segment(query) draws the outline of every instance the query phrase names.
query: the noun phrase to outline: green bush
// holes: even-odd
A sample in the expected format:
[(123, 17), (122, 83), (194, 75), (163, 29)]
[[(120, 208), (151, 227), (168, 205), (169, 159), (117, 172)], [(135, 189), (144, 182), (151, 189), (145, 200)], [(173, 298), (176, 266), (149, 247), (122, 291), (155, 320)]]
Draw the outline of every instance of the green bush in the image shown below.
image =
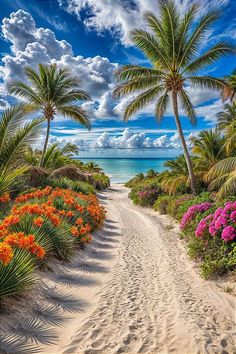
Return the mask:
[(168, 212), (168, 207), (170, 203), (173, 199), (175, 199), (174, 197), (167, 195), (162, 195), (158, 197), (158, 198), (154, 204), (153, 209), (154, 207), (154, 210), (158, 211), (162, 214), (167, 214)]
[(47, 179), (47, 183), (46, 184), (52, 186), (50, 187), (65, 189), (70, 189), (76, 192), (86, 194), (86, 195), (91, 194), (95, 194), (95, 189), (91, 184), (87, 182), (77, 181), (66, 178), (62, 178), (58, 179)]
[(153, 206), (153, 205), (158, 197), (162, 192), (162, 190), (157, 180), (152, 180), (152, 182), (147, 183), (147, 181), (142, 182), (140, 183), (136, 186), (132, 188), (130, 194), (129, 192), (129, 197), (131, 198), (134, 203), (143, 206)]
[(93, 173), (92, 178), (94, 182), (96, 189), (101, 190), (102, 190), (109, 187), (110, 185), (110, 180), (108, 176), (103, 173)]

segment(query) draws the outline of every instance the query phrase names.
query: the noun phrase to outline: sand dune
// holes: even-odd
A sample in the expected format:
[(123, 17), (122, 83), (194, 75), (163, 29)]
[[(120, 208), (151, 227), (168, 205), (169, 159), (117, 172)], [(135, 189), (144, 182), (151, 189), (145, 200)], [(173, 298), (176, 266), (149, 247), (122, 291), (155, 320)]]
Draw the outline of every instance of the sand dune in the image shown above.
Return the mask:
[[(108, 192), (101, 193), (101, 200), (108, 208), (108, 216), (104, 228), (94, 235), (94, 242), (69, 265), (56, 267), (55, 273), (44, 273), (44, 283), (38, 291), (37, 299), (27, 303), (28, 309), (14, 314), (4, 315), (6, 320), (3, 327), (10, 329), (7, 335), (17, 334), (19, 343), (29, 335), (29, 325), (24, 325), (30, 312), (33, 320), (42, 322), (49, 328), (45, 333), (46, 338), (39, 338), (33, 350), (41, 349), (43, 353), (68, 354), (93, 353), (159, 353), (189, 354), (216, 353), (228, 354), (236, 353), (235, 344), (235, 297), (219, 290), (213, 283), (201, 279), (195, 266), (187, 257), (183, 242), (177, 238), (178, 226), (170, 230), (168, 218), (159, 215), (151, 211), (134, 206), (127, 198), (128, 189), (115, 184)], [(11, 346), (10, 339), (4, 336), (5, 345)], [(15, 322), (15, 330), (9, 324)], [(17, 352), (30, 353), (26, 351)]]

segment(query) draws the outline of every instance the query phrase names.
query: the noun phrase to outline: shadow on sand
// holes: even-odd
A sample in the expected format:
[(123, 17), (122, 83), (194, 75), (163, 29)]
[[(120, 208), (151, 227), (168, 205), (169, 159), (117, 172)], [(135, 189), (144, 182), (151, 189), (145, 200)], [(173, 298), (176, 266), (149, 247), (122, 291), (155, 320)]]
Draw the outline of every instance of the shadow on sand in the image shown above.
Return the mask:
[[(92, 275), (96, 273), (107, 273), (110, 269), (104, 265), (104, 260), (109, 260), (114, 257), (111, 252), (115, 243), (119, 242), (118, 237), (120, 234), (115, 221), (107, 219), (104, 224), (104, 229), (101, 229), (94, 233), (93, 238), (93, 243), (87, 247), (85, 251), (80, 251), (75, 259), (70, 264), (66, 265), (59, 264), (54, 267), (54, 272), (50, 274), (50, 280), (47, 284), (47, 275), (31, 294), (31, 298), (26, 297), (19, 300), (17, 306), (13, 307), (9, 314), (4, 314), (1, 319), (1, 325), (0, 329), (1, 333), (0, 350), (0, 354), (31, 354), (40, 352), (40, 345), (52, 345), (58, 342), (57, 327), (65, 326), (70, 317), (74, 313), (79, 313), (85, 310), (89, 304), (85, 301), (67, 292), (69, 288), (84, 286), (92, 287), (100, 283), (93, 279)], [(65, 291), (57, 289), (57, 283), (65, 287)], [(82, 271), (82, 275), (77, 273)], [(105, 195), (102, 199), (106, 199)]]

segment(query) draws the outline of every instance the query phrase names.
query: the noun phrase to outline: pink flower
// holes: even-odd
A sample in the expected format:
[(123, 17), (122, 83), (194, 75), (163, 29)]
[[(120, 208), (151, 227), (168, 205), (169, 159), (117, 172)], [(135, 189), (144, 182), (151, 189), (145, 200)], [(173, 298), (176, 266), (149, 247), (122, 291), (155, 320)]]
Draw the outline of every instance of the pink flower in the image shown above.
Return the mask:
[(228, 226), (226, 226), (223, 230), (221, 236), (222, 239), (226, 242), (234, 240), (236, 237), (236, 231), (234, 227), (230, 225)]
[(212, 236), (216, 236), (217, 235), (217, 231), (214, 226), (210, 226), (209, 228), (209, 232)]
[(230, 215), (230, 219), (233, 221), (236, 221), (236, 210), (234, 210)]

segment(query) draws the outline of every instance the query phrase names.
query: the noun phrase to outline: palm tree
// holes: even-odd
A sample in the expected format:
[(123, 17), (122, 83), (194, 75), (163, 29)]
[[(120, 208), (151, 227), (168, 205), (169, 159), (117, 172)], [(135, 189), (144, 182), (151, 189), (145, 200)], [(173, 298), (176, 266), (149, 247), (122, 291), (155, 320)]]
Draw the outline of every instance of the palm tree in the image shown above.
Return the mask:
[(227, 86), (223, 89), (222, 93), (223, 99), (225, 101), (229, 99), (232, 101), (230, 102), (236, 101), (236, 70), (234, 70), (232, 74), (228, 76), (225, 77), (225, 82), (226, 80)]
[(90, 99), (89, 95), (84, 91), (80, 89), (80, 79), (71, 76), (68, 68), (60, 69), (55, 65), (46, 66), (40, 63), (38, 72), (29, 67), (25, 67), (25, 73), (30, 83), (29, 85), (19, 81), (12, 82), (9, 86), (9, 93), (14, 95), (27, 101), (29, 109), (33, 112), (37, 112), (39, 111), (47, 122), (47, 130), (40, 162), (40, 166), (42, 166), (47, 148), (50, 132), (51, 121), (54, 120), (56, 115), (61, 115), (75, 120), (90, 129), (90, 123), (85, 111), (74, 103)]
[(114, 90), (114, 96), (118, 97), (140, 91), (141, 93), (127, 105), (124, 114), (124, 120), (127, 120), (135, 113), (151, 102), (156, 101), (155, 110), (155, 115), (158, 121), (161, 121), (170, 101), (170, 96), (172, 99), (172, 104), (175, 121), (181, 141), (191, 183), (192, 193), (196, 192), (194, 173), (193, 168), (179, 117), (179, 105), (193, 124), (196, 124), (196, 116), (194, 108), (187, 91), (190, 86), (196, 88), (204, 89), (209, 88), (215, 90), (221, 90), (226, 86), (223, 80), (206, 75), (199, 74), (200, 71), (224, 55), (235, 52), (235, 46), (225, 42), (219, 42), (204, 52), (199, 53), (207, 31), (218, 18), (218, 13), (214, 10), (209, 10), (196, 24), (196, 20), (199, 10), (196, 4), (190, 6), (187, 12), (182, 17), (173, 0), (159, 0), (160, 16), (156, 17), (153, 13), (149, 12), (145, 13), (145, 19), (150, 30), (136, 29), (131, 32), (131, 41), (138, 47), (151, 63), (151, 67), (143, 67), (136, 65), (126, 65), (116, 73), (117, 79), (123, 82)]
[(22, 156), (27, 149), (29, 144), (35, 141), (39, 133), (42, 120), (36, 119), (28, 123), (23, 124), (25, 118), (26, 110), (25, 105), (21, 104), (22, 105), (17, 105), (5, 110), (2, 114), (0, 121), (0, 195), (1, 195), (8, 191), (14, 180), (25, 172), (27, 168), (22, 163)]
[(165, 162), (164, 166), (168, 168), (168, 170), (166, 170), (159, 174), (159, 180), (164, 191), (168, 192), (171, 195), (175, 194), (180, 188), (185, 187), (183, 188), (190, 187), (190, 182), (188, 174), (188, 168), (185, 157), (184, 155), (180, 155), (174, 160), (169, 160)]
[(202, 166), (202, 170), (207, 170), (220, 160), (226, 157), (226, 153), (224, 147), (225, 142), (225, 138), (221, 134), (220, 132), (214, 129), (209, 130), (201, 131), (197, 137), (193, 137), (190, 139), (192, 144), (192, 151), (197, 157), (196, 161), (198, 162), (198, 165)]
[(236, 158), (234, 155), (233, 157), (229, 157), (220, 161), (213, 166), (208, 173), (207, 178), (208, 182), (211, 182), (209, 186), (210, 191), (211, 190), (216, 190), (218, 191), (217, 195), (218, 199), (221, 199), (229, 195), (235, 196), (236, 192)]
[(229, 156), (233, 156), (236, 152), (236, 102), (235, 102), (231, 104), (226, 104), (224, 107), (224, 111), (218, 113), (217, 115), (218, 123), (218, 127), (219, 131), (224, 131), (225, 139), (225, 147), (227, 152)]
[[(76, 164), (76, 160), (73, 159), (73, 156), (78, 154), (79, 150), (77, 146), (77, 145), (69, 143), (60, 148), (58, 143), (54, 143), (47, 148), (44, 158), (43, 163), (41, 167), (48, 169), (55, 169), (71, 164)], [(29, 164), (33, 166), (36, 166), (41, 158), (42, 152), (36, 149), (35, 152), (33, 149), (29, 148), (27, 152), (26, 152), (24, 156), (24, 160)]]
[(102, 172), (102, 168), (96, 163), (93, 161), (91, 161), (86, 164), (85, 165), (86, 169), (91, 172), (99, 173)]
[(153, 169), (149, 169), (146, 173), (146, 177), (149, 178), (153, 178), (157, 176), (159, 174)]

